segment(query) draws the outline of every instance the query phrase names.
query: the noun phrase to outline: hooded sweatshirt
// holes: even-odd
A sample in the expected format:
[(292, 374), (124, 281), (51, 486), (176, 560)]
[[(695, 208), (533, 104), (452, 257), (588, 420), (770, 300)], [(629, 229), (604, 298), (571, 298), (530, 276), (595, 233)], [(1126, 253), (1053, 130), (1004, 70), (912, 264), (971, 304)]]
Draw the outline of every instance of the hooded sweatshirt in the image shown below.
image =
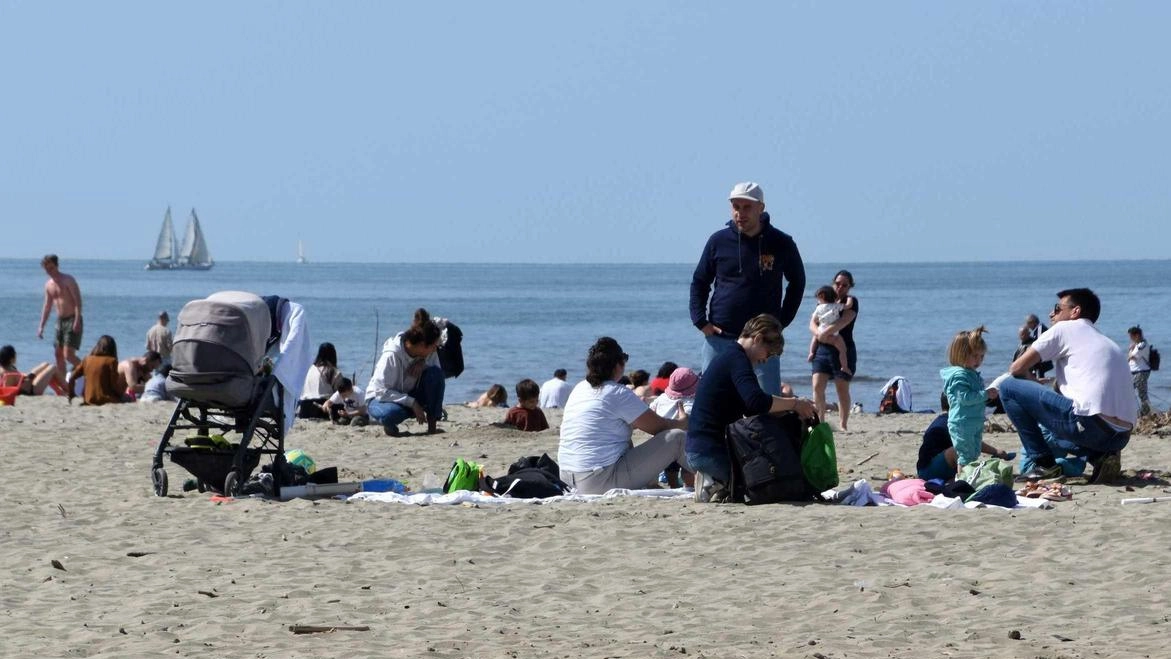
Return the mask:
[[(385, 341), (381, 354), (366, 388), (365, 399), (367, 403), (374, 400), (396, 403), (404, 407), (411, 407), (416, 400), (408, 394), (415, 388), (419, 376), (408, 376), (407, 369), (417, 360), (407, 353), (401, 333)], [(432, 353), (425, 359), (426, 367), (440, 367), (437, 351)]]
[(980, 374), (973, 369), (956, 366), (951, 366), (940, 370), (940, 374), (944, 382), (944, 390), (949, 404), (948, 419), (948, 430), (957, 454), (957, 462), (961, 466), (974, 462), (979, 459), (981, 448), (985, 404), (987, 395)]
[(694, 272), (690, 292), (690, 314), (694, 325), (699, 329), (710, 322), (723, 330), (726, 336), (737, 337), (748, 320), (764, 312), (775, 316), (783, 326), (788, 326), (796, 316), (806, 284), (804, 265), (793, 237), (771, 226), (769, 213), (761, 213), (761, 231), (754, 237), (743, 236), (730, 220), (725, 228), (713, 233), (709, 238)]

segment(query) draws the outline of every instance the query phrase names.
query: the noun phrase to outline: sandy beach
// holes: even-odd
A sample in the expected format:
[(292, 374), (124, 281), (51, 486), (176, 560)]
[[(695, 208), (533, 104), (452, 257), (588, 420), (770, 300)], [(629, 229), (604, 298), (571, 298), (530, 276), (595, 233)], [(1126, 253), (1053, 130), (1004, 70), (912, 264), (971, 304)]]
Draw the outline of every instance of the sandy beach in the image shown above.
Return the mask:
[[(71, 406), (50, 395), (0, 408), (0, 436), (7, 466), (1, 485), (5, 512), (0, 541), (0, 656), (397, 657), (1121, 657), (1164, 656), (1169, 619), (1163, 587), (1171, 578), (1171, 504), (1119, 505), (1124, 497), (1163, 496), (1171, 454), (1167, 437), (1136, 435), (1123, 455), (1124, 480), (1112, 486), (1090, 486), (1071, 478), (1074, 499), (1047, 510), (940, 510), (807, 505), (745, 506), (627, 498), (592, 503), (518, 504), (497, 507), (425, 506), (327, 500), (211, 502), (211, 495), (180, 491), (188, 473), (168, 462), (171, 495), (160, 499), (151, 490), (149, 462), (173, 405)], [(505, 410), (474, 410), (450, 405), (446, 434), (390, 439), (378, 427), (352, 428), (299, 420), (287, 442), (350, 479), (391, 476), (419, 489), (427, 473), (442, 478), (455, 457), (474, 459), (496, 474), (522, 455), (556, 454), (558, 413), (549, 414), (553, 430), (529, 434), (493, 427)], [(930, 415), (853, 418), (851, 433), (837, 435), (842, 482), (868, 477), (877, 486), (892, 466), (912, 471), (920, 434)], [(368, 626), (368, 630), (296, 635), (291, 625)], [(985, 439), (1002, 448), (1016, 447), (1015, 434), (992, 433)], [(1153, 480), (1136, 478), (1139, 470), (1156, 471)]]

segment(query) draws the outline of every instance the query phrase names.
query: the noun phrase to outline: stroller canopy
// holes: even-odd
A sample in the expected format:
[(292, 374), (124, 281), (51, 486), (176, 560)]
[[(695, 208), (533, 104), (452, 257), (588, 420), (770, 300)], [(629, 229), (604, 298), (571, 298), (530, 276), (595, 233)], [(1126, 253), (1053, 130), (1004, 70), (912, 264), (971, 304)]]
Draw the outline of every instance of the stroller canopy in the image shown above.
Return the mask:
[(245, 360), (253, 373), (259, 370), (266, 352), (266, 344), (271, 332), (270, 313), (264, 300), (251, 293), (235, 291), (225, 291), (211, 294), (205, 299), (190, 302), (181, 309), (179, 321), (181, 333), (191, 332), (199, 336), (200, 340), (221, 345)]

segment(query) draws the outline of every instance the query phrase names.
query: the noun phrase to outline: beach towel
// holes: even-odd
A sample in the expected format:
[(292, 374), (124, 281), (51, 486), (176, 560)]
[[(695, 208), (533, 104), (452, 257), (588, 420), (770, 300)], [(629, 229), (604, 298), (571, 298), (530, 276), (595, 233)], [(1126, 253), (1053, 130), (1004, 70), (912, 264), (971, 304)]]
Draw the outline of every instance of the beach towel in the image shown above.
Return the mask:
[(361, 501), (381, 503), (393, 503), (424, 506), (429, 505), (460, 505), (495, 506), (510, 505), (519, 503), (544, 504), (563, 502), (582, 503), (590, 503), (624, 497), (635, 497), (690, 502), (694, 501), (694, 492), (686, 488), (666, 489), (657, 488), (640, 490), (614, 489), (600, 495), (570, 494), (545, 498), (519, 498), (492, 496), (481, 493), (464, 490), (445, 494), (428, 492), (411, 494), (398, 494), (391, 492), (359, 492), (347, 498), (348, 501)]
[[(910, 383), (904, 376), (894, 376), (885, 383), (880, 389), (880, 396), (885, 397), (888, 391), (893, 386), (897, 387), (894, 393), (894, 401), (898, 408), (903, 412), (912, 412), (912, 396)], [(881, 397), (879, 407), (882, 413)]]

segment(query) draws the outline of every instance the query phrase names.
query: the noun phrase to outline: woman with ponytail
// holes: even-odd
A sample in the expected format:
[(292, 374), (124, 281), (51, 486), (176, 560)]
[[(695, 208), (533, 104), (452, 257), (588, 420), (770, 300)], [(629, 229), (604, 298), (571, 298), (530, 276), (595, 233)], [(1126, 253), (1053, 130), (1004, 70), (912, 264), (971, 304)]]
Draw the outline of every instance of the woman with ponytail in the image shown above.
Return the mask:
[(424, 308), (416, 311), (411, 327), (386, 341), (366, 389), (366, 398), (369, 416), (382, 423), (385, 433), (390, 436), (400, 436), (399, 424), (412, 417), (420, 424), (427, 423), (427, 434), (442, 432), (436, 425), (442, 415), (445, 380), (437, 353), (442, 331)]

